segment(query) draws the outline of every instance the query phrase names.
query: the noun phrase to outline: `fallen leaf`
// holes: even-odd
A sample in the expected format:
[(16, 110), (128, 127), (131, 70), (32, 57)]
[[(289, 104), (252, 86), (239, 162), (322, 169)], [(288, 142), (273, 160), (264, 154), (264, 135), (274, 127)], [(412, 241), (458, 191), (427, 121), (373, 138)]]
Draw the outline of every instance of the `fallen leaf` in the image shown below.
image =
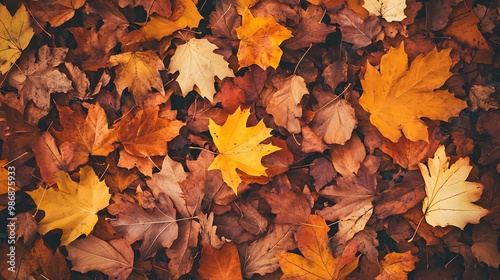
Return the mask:
[(86, 0), (57, 0), (59, 1), (51, 0), (40, 0), (30, 5), (30, 9), (38, 20), (42, 22), (49, 22), (52, 27), (56, 27), (60, 26), (74, 17), (75, 11), (81, 8), (85, 4)]
[(203, 18), (198, 11), (195, 3), (191, 0), (172, 0), (172, 15), (168, 18), (158, 15), (152, 15), (151, 20), (144, 25), (141, 30), (143, 35), (148, 39), (160, 40), (164, 37), (169, 35), (178, 30), (187, 27), (193, 28), (198, 26), (199, 22)]
[(367, 46), (371, 44), (373, 39), (381, 32), (382, 28), (379, 22), (378, 17), (372, 15), (362, 20), (356, 13), (349, 9), (343, 9), (337, 14), (336, 21), (339, 23), (342, 34), (342, 40), (349, 43), (353, 43), (353, 49), (358, 49)]
[(306, 1), (314, 5), (320, 5), (326, 8), (327, 9), (335, 8), (344, 3), (344, 1), (340, 0), (308, 0)]
[(278, 255), (284, 253), (288, 250), (296, 249), (296, 245), (293, 238), (293, 233), (296, 229), (296, 226), (292, 224), (283, 224), (281, 225), (275, 225), (269, 230), (267, 234), (250, 244), (244, 251), (242, 267), (243, 267), (243, 272), (245, 277), (250, 278), (255, 274), (264, 275), (273, 272), (279, 268)]
[(363, 7), (371, 14), (378, 16), (380, 16), (389, 22), (396, 21), (401, 21), (406, 18), (404, 11), (406, 7), (406, 0), (365, 0)]
[(479, 260), (477, 261), (483, 262), (490, 266), (497, 269), (500, 265), (500, 253), (497, 245), (500, 234), (499, 232), (492, 229), (490, 225), (486, 224), (481, 224), (474, 227), (472, 235), (472, 241), (473, 243), (471, 248), (473, 255)]
[(476, 111), (480, 108), (486, 111), (499, 108), (499, 102), (489, 95), (497, 91), (494, 86), (489, 86), (475, 85), (471, 87), (469, 97), (471, 105), (471, 109), (473, 112)]
[(309, 171), (309, 175), (311, 175), (314, 179), (314, 184), (316, 191), (318, 191), (330, 182), (334, 178), (337, 173), (333, 167), (332, 162), (326, 158), (321, 157), (314, 160), (313, 161)]
[(428, 167), (419, 162), (419, 167), (425, 182), (425, 186), (426, 196), (423, 201), (422, 210), (425, 216), (427, 223), (433, 226), (443, 226), (452, 225), (462, 229), (469, 223), (478, 224), (481, 218), (488, 214), (488, 210), (472, 203), (480, 199), (484, 187), (481, 183), (465, 181), (473, 167), (469, 165), (469, 158), (461, 158), (449, 167), (449, 159), (446, 155), (444, 146), (440, 146), (437, 150), (433, 158), (429, 158)]
[(404, 253), (399, 253), (393, 252), (386, 255), (382, 261), (380, 261), (380, 264), (382, 271), (375, 279), (378, 280), (403, 279), (407, 279), (407, 274), (415, 269), (415, 263), (419, 260), (418, 257), (412, 255), (410, 250)]
[(154, 88), (164, 96), (165, 92), (159, 71), (165, 69), (164, 65), (154, 51), (148, 51), (144, 52), (131, 52), (123, 53), (111, 56), (108, 62), (108, 67), (112, 67), (116, 66), (116, 77), (114, 82), (120, 96), (126, 87), (136, 97), (136, 101), (140, 101), (145, 99), (147, 94), (152, 92), (152, 88)]
[(158, 117), (159, 107), (155, 107), (147, 107), (139, 111), (133, 116), (129, 114), (123, 117), (114, 127), (118, 134), (119, 141), (123, 146), (125, 151), (132, 155), (146, 158), (152, 156), (159, 156), (166, 155), (167, 151), (166, 143), (179, 134), (179, 129), (185, 124), (177, 120), (172, 120)]
[(0, 39), (0, 48), (2, 51), (0, 57), (0, 71), (2, 75), (8, 72), (21, 55), (23, 50), (26, 49), (34, 33), (33, 29), (31, 28), (29, 19), (30, 17), (24, 5), (21, 5), (14, 15), (13, 17), (3, 4), (0, 4), (0, 24), (1, 22), (0, 33), (2, 35)]
[(324, 15), (324, 12), (322, 8), (318, 6), (310, 6), (305, 10), (299, 9), (300, 17), (299, 23), (296, 26), (292, 28), (293, 37), (289, 39), (282, 43), (282, 47), (283, 46), (290, 49), (295, 50), (308, 47), (310, 44), (321, 43), (325, 41), (327, 35), (335, 31), (336, 30), (335, 26), (328, 25), (322, 22), (322, 19)]
[(442, 29), (447, 25), (449, 16), (453, 9), (453, 2), (446, 0), (435, 0), (437, 1), (426, 2), (426, 22), (427, 28), (433, 31), (438, 31)]
[(110, 221), (112, 225), (119, 234), (123, 235), (129, 245), (139, 240), (143, 240), (140, 248), (141, 258), (146, 259), (155, 255), (160, 248), (172, 246), (173, 242), (178, 238), (178, 226), (175, 217), (175, 210), (169, 197), (164, 194), (156, 198), (161, 202), (149, 213), (144, 211), (142, 207), (134, 203), (129, 202), (125, 202), (125, 206), (119, 214), (117, 219)]
[(234, 243), (231, 242), (226, 244), (219, 249), (216, 249), (207, 243), (202, 243), (203, 247), (201, 253), (200, 266), (198, 270), (203, 279), (216, 280), (234, 279), (235, 280), (242, 279), (240, 263), (238, 255), (238, 251)]
[(173, 14), (172, 13), (171, 1), (165, 1), (145, 0), (118, 0), (118, 5), (122, 8), (124, 8), (129, 5), (133, 7), (142, 6), (148, 14), (149, 15), (155, 13), (156, 13), (161, 16), (165, 17), (169, 17)]
[(315, 114), (310, 126), (314, 133), (323, 139), (328, 144), (338, 144), (343, 145), (351, 138), (352, 132), (357, 125), (357, 120), (355, 117), (355, 112), (350, 103), (336, 95), (330, 94), (322, 90), (314, 90), (313, 93), (318, 100), (318, 104), (313, 107), (315, 110)]
[(72, 242), (66, 248), (68, 252), (68, 258), (72, 264), (72, 270), (84, 273), (89, 271), (96, 270), (104, 273), (114, 280), (128, 279), (128, 277), (132, 271), (134, 260), (134, 252), (127, 242), (123, 239), (117, 239), (107, 242), (92, 235), (86, 237)]
[(68, 173), (62, 171), (55, 174), (54, 180), (57, 184), (57, 188), (45, 189), (41, 187), (33, 191), (27, 192), (35, 202), (40, 210), (45, 211), (45, 216), (39, 223), (38, 230), (41, 234), (45, 234), (51, 230), (58, 228), (62, 229), (61, 245), (67, 245), (81, 235), (84, 234), (88, 235), (93, 229), (98, 220), (97, 213), (100, 210), (108, 206), (111, 195), (108, 188), (104, 182), (99, 179), (90, 166), (86, 166), (80, 169), (80, 181), (76, 182), (72, 180)]
[(85, 116), (84, 112), (79, 108), (73, 111), (69, 107), (63, 106), (57, 106), (59, 112), (61, 124), (64, 130), (58, 131), (54, 129), (51, 130), (57, 140), (61, 142), (74, 142), (78, 143), (90, 154), (100, 156), (106, 156), (116, 148), (112, 144), (118, 140), (116, 129), (109, 129), (107, 117), (103, 108), (98, 103), (90, 106), (87, 116)]
[(179, 75), (176, 80), (179, 84), (183, 95), (186, 96), (193, 88), (196, 85), (200, 95), (213, 102), (213, 96), (216, 92), (214, 85), (216, 75), (221, 80), (226, 77), (234, 77), (232, 70), (228, 68), (228, 62), (220, 55), (213, 52), (218, 47), (205, 39), (197, 39), (193, 38), (184, 44), (177, 47), (176, 51), (171, 59), (168, 72), (173, 73), (179, 70)]
[(403, 134), (411, 141), (423, 140), (428, 142), (428, 134), (427, 127), (420, 117), (425, 117), (435, 120), (447, 121), (450, 117), (455, 116), (466, 106), (465, 102), (456, 98), (446, 90), (437, 90), (451, 75), (449, 70), (452, 62), (449, 56), (450, 49), (439, 52), (434, 50), (425, 55), (420, 55), (415, 58), (408, 70), (408, 59), (404, 49), (404, 42), (396, 48), (392, 48), (382, 57), (380, 65), (381, 72), (377, 71), (371, 64), (367, 63), (365, 76), (361, 81), (364, 91), (358, 102), (370, 115), (370, 122), (377, 127), (383, 136), (396, 143)]
[(362, 163), (366, 156), (366, 151), (364, 146), (357, 135), (353, 135), (353, 136), (344, 146), (338, 145), (333, 146), (330, 152), (331, 160), (334, 167), (336, 171), (340, 173), (343, 177), (348, 178), (354, 178), (358, 171)]
[(275, 86), (279, 89), (273, 93), (266, 108), (266, 112), (273, 115), (274, 121), (277, 125), (285, 127), (290, 133), (296, 134), (301, 132), (301, 128), (299, 119), (302, 115), (302, 107), (300, 104), (301, 100), (304, 95), (309, 93), (303, 78), (294, 74), (284, 80), (275, 81)]
[(33, 53), (21, 59), (19, 67), (12, 71), (8, 78), (10, 84), (18, 89), (20, 93), (26, 101), (31, 100), (41, 109), (45, 111), (49, 111), (50, 105), (51, 93), (60, 92), (65, 93), (73, 89), (72, 84), (65, 74), (60, 71), (57, 66), (63, 63), (65, 57), (68, 50), (67, 48), (51, 48), (46, 45), (39, 48), (37, 54)]
[(208, 168), (208, 170), (219, 169), (222, 173), (224, 181), (237, 193), (238, 186), (242, 181), (235, 169), (237, 169), (253, 176), (266, 176), (266, 168), (261, 163), (261, 157), (282, 149), (271, 144), (259, 144), (264, 140), (270, 137), (271, 129), (267, 128), (262, 120), (256, 125), (252, 127), (247, 127), (246, 124), (250, 113), (249, 109), (243, 111), (239, 107), (234, 114), (229, 115), (224, 125), (220, 126), (215, 123), (211, 118), (209, 121), (209, 127), (212, 138), (219, 151), (219, 154)]
[(285, 27), (277, 23), (273, 17), (267, 17), (257, 18), (253, 16), (250, 10), (246, 9), (243, 13), (242, 18), (242, 25), (236, 29), (237, 35), (240, 40), (240, 44), (237, 55), (239, 63), (239, 68), (247, 67), (255, 64), (265, 70), (270, 66), (276, 69), (278, 66), (283, 52), (279, 46), (283, 41), (292, 37), (292, 32)]
[(355, 256), (357, 249), (357, 244), (351, 241), (339, 258), (333, 258), (329, 245), (328, 233), (329, 228), (322, 217), (315, 215), (310, 215), (309, 220), (307, 224), (302, 224), (298, 232), (294, 234), (300, 251), (304, 256), (289, 252), (277, 255), (280, 266), (284, 274), (283, 278), (296, 279), (345, 279), (358, 265), (359, 257)]

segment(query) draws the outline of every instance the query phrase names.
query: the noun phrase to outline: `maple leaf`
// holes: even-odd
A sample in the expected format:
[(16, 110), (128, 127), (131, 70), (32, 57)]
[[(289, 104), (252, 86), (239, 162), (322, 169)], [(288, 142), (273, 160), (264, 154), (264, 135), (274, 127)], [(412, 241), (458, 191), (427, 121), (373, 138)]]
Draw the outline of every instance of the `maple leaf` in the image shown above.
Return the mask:
[(169, 35), (178, 30), (187, 27), (193, 28), (198, 26), (199, 22), (203, 18), (198, 11), (196, 6), (192, 0), (172, 0), (172, 10), (173, 12), (169, 19), (158, 15), (152, 15), (150, 20), (141, 30), (146, 38), (160, 40), (164, 37)]
[(67, 48), (51, 48), (45, 45), (38, 49), (37, 54), (33, 53), (22, 58), (19, 64), (19, 68), (12, 71), (8, 79), (10, 84), (18, 89), (25, 101), (32, 100), (41, 110), (48, 111), (50, 107), (50, 99), (51, 93), (60, 92), (67, 92), (73, 89), (71, 82), (65, 74), (55, 67), (63, 63), (65, 57), (68, 50)]
[(85, 4), (86, 0), (57, 0), (59, 1), (51, 0), (40, 0), (30, 5), (31, 10), (38, 20), (44, 22), (49, 22), (52, 27), (57, 27), (63, 24), (69, 20), (75, 15), (75, 11), (82, 7)]
[(303, 256), (288, 252), (283, 254), (277, 254), (279, 264), (284, 274), (283, 279), (343, 279), (349, 275), (358, 265), (359, 257), (355, 256), (357, 250), (357, 246), (355, 242), (351, 242), (347, 245), (342, 254), (339, 258), (333, 258), (329, 245), (328, 233), (329, 229), (324, 219), (316, 215), (310, 215), (308, 222), (306, 224), (302, 224), (299, 230), (295, 235), (299, 249)]
[(302, 108), (300, 105), (301, 100), (304, 95), (309, 93), (303, 78), (294, 74), (284, 80), (276, 81), (275, 86), (279, 89), (273, 93), (266, 108), (266, 111), (274, 116), (274, 121), (277, 125), (285, 127), (290, 133), (300, 133), (301, 129), (299, 119), (302, 115)]
[(246, 124), (250, 113), (249, 109), (245, 110), (238, 108), (233, 114), (229, 115), (225, 123), (221, 126), (217, 125), (211, 118), (209, 121), (209, 130), (215, 144), (219, 151), (219, 154), (208, 168), (208, 170), (219, 169), (222, 173), (224, 181), (237, 193), (238, 186), (242, 181), (235, 169), (237, 169), (253, 176), (266, 176), (266, 168), (261, 163), (262, 157), (282, 149), (271, 144), (259, 144), (264, 140), (270, 137), (270, 133), (272, 129), (266, 127), (262, 120), (256, 125), (252, 127), (247, 127)]
[(121, 94), (126, 87), (134, 96), (140, 100), (144, 99), (146, 94), (150, 93), (153, 87), (163, 95), (166, 94), (165, 93), (159, 71), (165, 69), (163, 62), (159, 58), (154, 51), (149, 50), (145, 52), (127, 52), (111, 56), (108, 62), (108, 66), (116, 66), (116, 77), (114, 81), (119, 94)]
[(0, 72), (3, 74), (7, 73), (21, 55), (23, 50), (27, 47), (34, 33), (34, 32), (30, 25), (29, 15), (24, 5), (21, 5), (13, 17), (4, 5), (0, 3)]
[(200, 266), (197, 270), (204, 279), (214, 280), (227, 279), (243, 279), (238, 255), (238, 251), (235, 245), (231, 242), (223, 245), (220, 249), (216, 249), (207, 243), (203, 243), (203, 248), (201, 252)]
[(378, 16), (380, 16), (389, 22), (396, 21), (401, 21), (406, 18), (404, 11), (406, 7), (406, 0), (365, 0), (363, 6), (369, 13)]
[(158, 117), (159, 107), (147, 107), (133, 115), (129, 114), (125, 116), (115, 125), (118, 135), (119, 142), (123, 145), (125, 151), (132, 155), (145, 158), (150, 156), (165, 155), (167, 151), (166, 143), (179, 134), (179, 128), (185, 124), (181, 121)]
[(427, 167), (423, 164), (419, 162), (419, 167), (425, 182), (425, 188), (426, 196), (423, 201), (422, 210), (429, 225), (446, 227), (448, 225), (452, 225), (463, 229), (467, 223), (477, 224), (481, 221), (479, 220), (490, 212), (486, 209), (472, 203), (480, 199), (484, 187), (481, 183), (465, 181), (473, 167), (469, 165), (469, 157), (461, 158), (449, 167), (449, 159), (446, 155), (444, 146), (440, 146), (435, 153), (433, 158), (429, 158)]
[(183, 95), (186, 96), (193, 88), (196, 85), (201, 96), (206, 98), (213, 102), (213, 96), (216, 91), (214, 85), (214, 76), (217, 76), (221, 80), (226, 77), (235, 77), (232, 71), (228, 66), (228, 62), (220, 55), (213, 52), (218, 47), (205, 39), (197, 39), (193, 38), (184, 44), (179, 46), (171, 59), (168, 72), (173, 73), (179, 70), (179, 75), (176, 79), (180, 86)]
[(410, 250), (404, 253), (399, 253), (393, 252), (386, 255), (382, 261), (380, 261), (380, 265), (383, 271), (374, 279), (379, 280), (402, 279), (407, 279), (407, 274), (416, 268), (414, 263), (418, 261), (418, 257), (412, 255)]
[(423, 140), (428, 142), (428, 134), (427, 127), (420, 117), (425, 117), (435, 120), (447, 121), (450, 117), (455, 116), (468, 105), (463, 101), (456, 98), (446, 90), (436, 90), (452, 75), (449, 71), (452, 62), (449, 56), (451, 49), (443, 50), (438, 53), (436, 49), (425, 55), (418, 55), (413, 61), (409, 69), (407, 69), (408, 58), (404, 50), (404, 42), (396, 48), (392, 48), (382, 57), (380, 65), (380, 72), (367, 62), (365, 76), (361, 81), (364, 92), (358, 102), (370, 115), (370, 121), (386, 138), (396, 143), (403, 133), (411, 141)]
[(109, 189), (103, 181), (99, 181), (99, 179), (90, 166), (86, 166), (80, 169), (80, 182), (74, 182), (67, 172), (59, 172), (54, 175), (54, 180), (57, 184), (57, 188), (51, 188), (47, 190), (43, 188), (39, 188), (33, 191), (27, 192), (35, 202), (40, 210), (45, 211), (45, 216), (39, 223), (38, 231), (42, 234), (45, 234), (51, 230), (58, 228), (62, 229), (61, 245), (67, 245), (82, 234), (88, 235), (92, 230), (98, 219), (97, 214), (98, 211), (108, 206), (111, 195)]
[(116, 129), (109, 129), (107, 117), (103, 108), (98, 103), (90, 106), (87, 117), (80, 108), (73, 111), (68, 107), (64, 106), (57, 106), (59, 112), (61, 125), (63, 126), (63, 131), (58, 131), (52, 128), (52, 132), (57, 139), (61, 142), (75, 142), (81, 144), (91, 155), (106, 156), (116, 148), (112, 144), (118, 140)]
[(94, 270), (101, 271), (113, 279), (127, 279), (133, 269), (134, 253), (132, 249), (124, 239), (119, 239), (111, 240), (108, 242), (92, 235), (86, 237), (72, 242), (66, 248), (68, 252), (68, 258), (72, 263), (72, 270), (84, 273)]
[(270, 66), (276, 69), (277, 68), (283, 53), (279, 46), (283, 41), (292, 37), (292, 32), (285, 27), (277, 23), (273, 17), (267, 17), (257, 18), (253, 16), (250, 10), (246, 9), (243, 13), (242, 18), (242, 25), (236, 29), (237, 35), (240, 40), (240, 44), (237, 55), (240, 69), (255, 64), (265, 70), (266, 68)]
[(123, 235), (129, 245), (139, 240), (143, 240), (140, 248), (141, 258), (146, 259), (155, 255), (160, 248), (173, 246), (171, 245), (178, 236), (178, 226), (175, 217), (175, 210), (169, 198), (164, 193), (157, 198), (160, 203), (154, 207), (150, 213), (144, 211), (143, 207), (131, 202), (125, 202), (125, 206), (119, 214), (116, 220), (111, 221), (111, 225), (115, 228), (117, 232)]

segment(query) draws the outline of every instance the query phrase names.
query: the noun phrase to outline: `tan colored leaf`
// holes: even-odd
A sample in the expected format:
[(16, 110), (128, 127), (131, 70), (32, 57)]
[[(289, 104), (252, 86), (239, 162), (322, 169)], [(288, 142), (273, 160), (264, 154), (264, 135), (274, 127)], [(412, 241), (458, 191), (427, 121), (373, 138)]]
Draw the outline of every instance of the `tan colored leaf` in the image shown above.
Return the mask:
[(83, 273), (94, 270), (101, 271), (113, 279), (120, 280), (128, 279), (128, 277), (132, 271), (134, 259), (134, 252), (128, 243), (123, 239), (117, 239), (107, 242), (92, 235), (90, 235), (85, 238), (74, 241), (67, 246), (68, 258), (71, 261), (73, 270)]
[(364, 0), (363, 7), (371, 14), (378, 16), (380, 16), (389, 22), (396, 21), (401, 21), (406, 18), (404, 11), (406, 7), (406, 0)]
[(486, 111), (499, 108), (499, 102), (489, 95), (497, 91), (494, 86), (489, 86), (475, 85), (470, 89), (470, 93), (469, 97), (472, 108), (471, 109), (472, 111), (476, 111), (480, 108)]
[(213, 95), (215, 94), (214, 77), (216, 76), (221, 80), (226, 77), (234, 77), (232, 70), (228, 68), (228, 62), (220, 55), (213, 52), (218, 47), (205, 39), (197, 39), (193, 38), (184, 44), (177, 47), (176, 51), (171, 59), (168, 72), (173, 73), (179, 70), (179, 75), (176, 80), (180, 86), (184, 97), (196, 86), (201, 96), (206, 98), (213, 102)]
[(446, 155), (444, 146), (440, 146), (437, 150), (433, 158), (429, 158), (428, 167), (419, 162), (419, 167), (425, 182), (425, 186), (426, 196), (423, 201), (422, 210), (428, 223), (433, 226), (443, 226), (452, 225), (462, 229), (469, 223), (478, 224), (481, 218), (488, 214), (489, 210), (472, 203), (480, 199), (484, 186), (479, 183), (466, 181), (472, 168), (469, 164), (469, 158), (461, 158), (449, 167), (449, 159)]
[(290, 133), (296, 134), (301, 132), (301, 128), (299, 119), (302, 115), (302, 108), (300, 105), (301, 100), (304, 95), (309, 93), (303, 78), (294, 74), (283, 81), (278, 81), (275, 85), (278, 89), (278, 91), (274, 92), (269, 101), (266, 108), (266, 111), (274, 116), (274, 121), (277, 125), (285, 127)]

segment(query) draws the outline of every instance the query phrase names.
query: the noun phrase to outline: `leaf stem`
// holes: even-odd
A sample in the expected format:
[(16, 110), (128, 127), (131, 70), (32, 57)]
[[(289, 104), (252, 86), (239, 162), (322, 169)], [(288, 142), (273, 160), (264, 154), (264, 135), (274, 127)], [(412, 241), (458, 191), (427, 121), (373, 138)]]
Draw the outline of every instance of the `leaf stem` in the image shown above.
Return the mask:
[(411, 242), (413, 242), (413, 238), (414, 239), (419, 228), (422, 222), (425, 217), (425, 215), (423, 215), (416, 227), (413, 235), (409, 240), (406, 241)]

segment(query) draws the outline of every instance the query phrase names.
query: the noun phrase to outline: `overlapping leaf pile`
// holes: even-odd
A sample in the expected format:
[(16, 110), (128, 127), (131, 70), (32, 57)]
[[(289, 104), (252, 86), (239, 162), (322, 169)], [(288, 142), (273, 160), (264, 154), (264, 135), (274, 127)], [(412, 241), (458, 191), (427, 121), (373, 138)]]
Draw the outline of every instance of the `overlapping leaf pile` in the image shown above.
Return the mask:
[[(500, 226), (500, 117), (498, 83), (499, 8), (496, 1), (336, 0), (239, 0), (206, 1), (184, 0), (29, 0), (0, 2), (0, 70), (2, 77), (0, 101), (1, 186), (0, 199), (3, 234), (8, 216), (16, 215), (16, 273), (3, 261), (1, 276), (6, 279), (261, 279), (400, 279), (463, 278), (500, 279), (498, 241)], [(16, 187), (8, 194), (7, 187), (7, 167), (14, 167)], [(0, 252), (3, 256), (10, 252), (12, 244), (1, 239)], [(6, 208), (14, 190), (16, 199), (14, 214)]]

